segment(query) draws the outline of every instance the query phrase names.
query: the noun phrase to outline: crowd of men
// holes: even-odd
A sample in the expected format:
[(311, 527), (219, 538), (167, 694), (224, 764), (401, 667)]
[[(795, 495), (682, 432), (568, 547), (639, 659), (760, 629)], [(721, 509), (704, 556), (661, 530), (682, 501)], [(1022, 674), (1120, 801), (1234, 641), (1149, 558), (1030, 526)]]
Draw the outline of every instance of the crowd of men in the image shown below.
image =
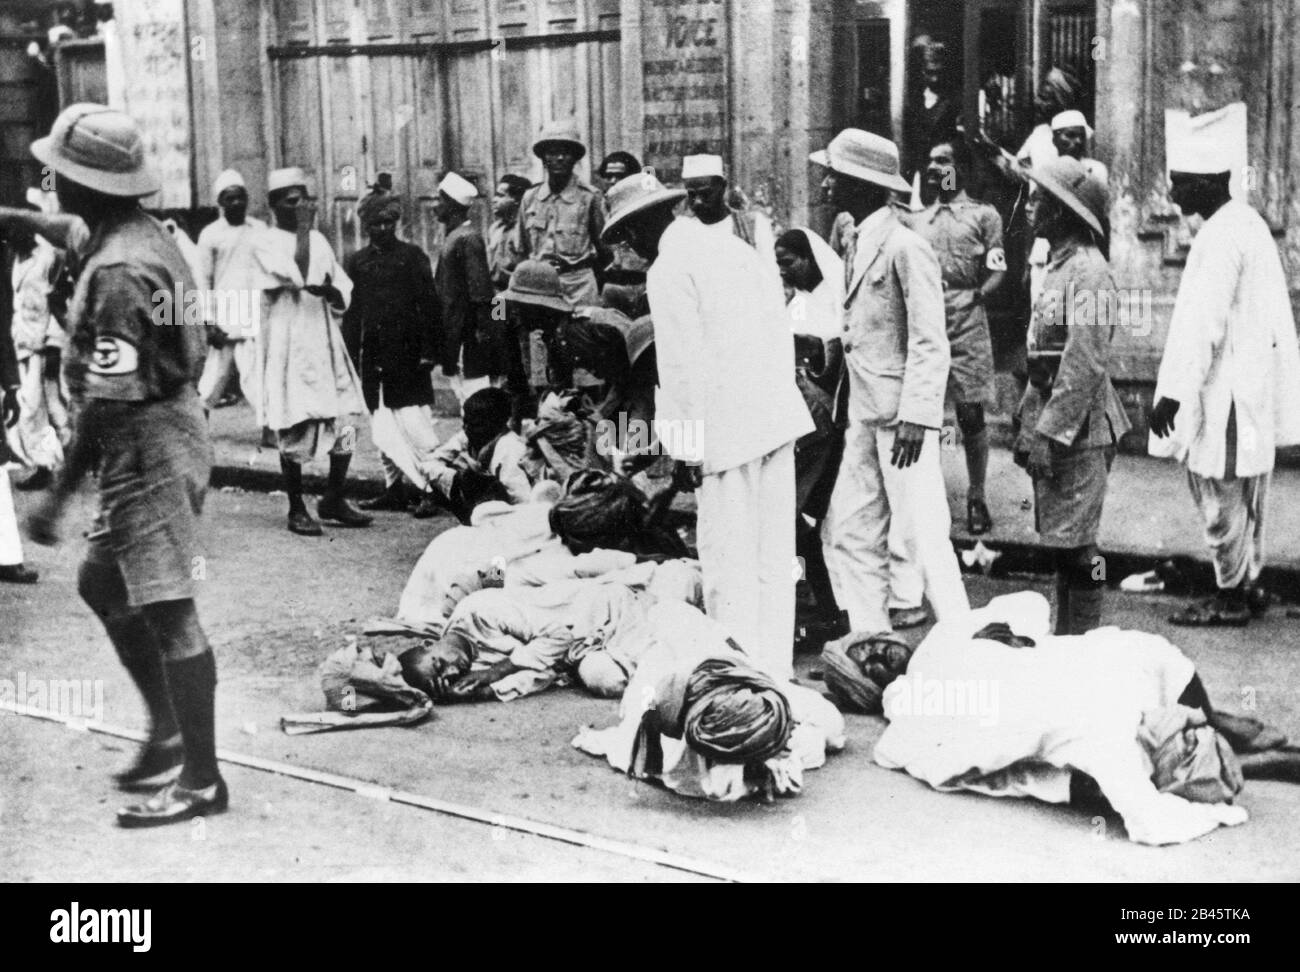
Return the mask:
[[(970, 144), (948, 129), (929, 140), (919, 199), (889, 138), (848, 128), (810, 157), (837, 218), (830, 242), (806, 227), (777, 232), (764, 213), (737, 205), (719, 156), (686, 156), (682, 188), (667, 187), (625, 151), (602, 160), (599, 189), (577, 174), (587, 149), (571, 123), (550, 124), (533, 145), (544, 179), (505, 174), (495, 184), (487, 236), (471, 217), (481, 188), (455, 171), (441, 179), (434, 211), (443, 231), (436, 259), (400, 237), (404, 198), (382, 177), (356, 207), (367, 243), (342, 262), (319, 229), (305, 171), (280, 167), (267, 177), (269, 225), (254, 218), (242, 174), (225, 171), (212, 188), (221, 215), (192, 241), (139, 206), (160, 185), (130, 117), (84, 103), (67, 108), (31, 151), (57, 174), (57, 207), (0, 210), (16, 299), (0, 367), (10, 445), (41, 497), (26, 522), (32, 540), (53, 543), (67, 499), (94, 472), (101, 503), (78, 584), (147, 702), (151, 739), (118, 783), (132, 789), (172, 776), (167, 786), (118, 814), (123, 826), (149, 826), (225, 809), (228, 798), (214, 755), (214, 659), (197, 616), (190, 566), (212, 455), (205, 413), (223, 403), (235, 374), (266, 445), (278, 450), (292, 533), (367, 527), (376, 512), (452, 513), (473, 530), (506, 507), (549, 506), (533, 527), (577, 556), (608, 548), (659, 563), (689, 554), (657, 527), (669, 498), (694, 490), (699, 601), (713, 629), (690, 640), (709, 651), (664, 660), (677, 728), (719, 762), (773, 761), (800, 723), (837, 737), (825, 714), (771, 717), (793, 678), (797, 559), (802, 558), (824, 641), (853, 631), (886, 636), (904, 626), (964, 617), (970, 609), (953, 544), (938, 441), (950, 405), (967, 455), (967, 526), (976, 535), (993, 527), (985, 495), (993, 363), (986, 302), (1003, 284), (1008, 266), (999, 211), (969, 195)], [(1174, 203), (1203, 219), (1175, 310), (1151, 424), (1155, 437), (1177, 436), (1216, 565), (1218, 594), (1175, 615), (1177, 624), (1240, 625), (1259, 609), (1266, 499), (1276, 445), (1300, 441), (1285, 395), (1300, 384), (1295, 331), (1279, 254), (1260, 216), (1229, 194), (1230, 161), (1212, 131), (1169, 150)], [(1014, 452), (1034, 483), (1036, 531), (1055, 556), (1055, 635), (1081, 635), (1101, 625), (1104, 580), (1094, 567), (1107, 478), (1128, 419), (1108, 375), (1119, 320), (1087, 319), (1069, 295), (1111, 293), (1106, 168), (1086, 155), (1091, 130), (1079, 110), (1062, 109), (999, 169), (1028, 192), (1034, 280), (1026, 313), (1028, 358)], [(422, 681), (438, 699), (512, 697), (494, 686), (578, 658), (609, 624), (594, 622), (546, 655), (534, 646), (570, 601), (538, 601), (527, 634), (508, 634), (523, 608), (499, 595), (470, 595), (442, 630), (442, 667)], [(361, 412), (384, 461), (385, 491), (357, 504), (346, 494)], [(0, 470), (0, 580), (28, 583), (6, 474)], [(433, 412), (436, 369), (461, 403), (464, 430), (443, 442)], [(755, 725), (753, 746), (705, 742), (712, 723)], [(637, 485), (664, 454), (672, 458), (671, 482), (653, 503)], [(303, 467), (326, 461), (327, 485), (312, 514), (304, 500)], [(626, 661), (600, 674), (601, 695), (626, 687), (634, 673)], [(201, 293), (195, 326), (182, 326), (179, 294)], [(646, 628), (645, 644), (668, 644), (663, 628)], [(678, 606), (661, 623), (691, 628)], [(865, 655), (853, 657), (867, 679), (879, 672)], [(591, 608), (608, 621), (611, 598)]]

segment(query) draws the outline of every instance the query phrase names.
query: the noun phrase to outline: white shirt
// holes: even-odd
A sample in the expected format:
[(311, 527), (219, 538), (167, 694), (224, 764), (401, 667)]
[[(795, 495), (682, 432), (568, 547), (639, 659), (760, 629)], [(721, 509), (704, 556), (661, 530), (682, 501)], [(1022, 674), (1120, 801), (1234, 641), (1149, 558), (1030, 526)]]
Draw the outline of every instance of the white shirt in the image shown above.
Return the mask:
[(674, 458), (702, 463), (704, 474), (719, 473), (760, 458), (815, 428), (794, 380), (793, 343), (781, 288), (754, 248), (729, 234), (718, 234), (693, 219), (678, 219), (663, 233), (658, 256), (647, 274), (647, 291), (654, 323), (660, 382), (656, 395), (656, 432)]
[(1237, 430), (1236, 473), (1240, 476), (1260, 475), (1273, 469), (1276, 446), (1300, 443), (1300, 356), (1286, 280), (1276, 245), (1265, 222), (1248, 204), (1231, 199), (1206, 221), (1192, 243), (1175, 303), (1154, 397), (1179, 401), (1174, 432), (1164, 440), (1150, 437), (1150, 453), (1182, 460), (1194, 474), (1221, 479), (1226, 473), (1226, 432), (1230, 407), (1235, 403)]
[(242, 225), (232, 226), (223, 215), (200, 231), (197, 243), (196, 267), (198, 274), (197, 286), (208, 291), (217, 291), (210, 303), (210, 317), (232, 340), (252, 337), (257, 322), (240, 320), (240, 304), (234, 297), (248, 291), (265, 289), (261, 268), (256, 258), (256, 247), (259, 234), (267, 228), (265, 222), (249, 216)]

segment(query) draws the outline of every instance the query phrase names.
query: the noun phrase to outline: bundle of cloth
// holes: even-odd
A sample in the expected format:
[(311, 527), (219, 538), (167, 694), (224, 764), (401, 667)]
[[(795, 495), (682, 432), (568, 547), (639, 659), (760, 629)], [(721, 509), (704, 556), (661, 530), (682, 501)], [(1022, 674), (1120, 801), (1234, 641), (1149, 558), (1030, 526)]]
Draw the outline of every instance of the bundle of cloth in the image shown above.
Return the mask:
[(401, 654), (400, 660), (406, 680), (440, 703), (487, 700), (509, 701), (576, 680), (591, 693), (605, 698), (621, 695), (653, 637), (647, 612), (659, 602), (699, 603), (703, 591), (698, 563), (691, 561), (671, 561), (660, 564), (646, 563), (596, 579), (553, 582), (539, 587), (479, 590), (458, 603), (439, 638), (427, 640)]
[(620, 699), (620, 723), (604, 729), (582, 727), (571, 745), (591, 755), (605, 758), (612, 767), (637, 779), (657, 782), (680, 795), (730, 803), (755, 794), (765, 799), (796, 795), (803, 787), (803, 771), (823, 766), (828, 751), (840, 751), (845, 745), (843, 717), (831, 703), (816, 692), (790, 683), (778, 683), (756, 668), (723, 627), (693, 607), (679, 602), (658, 602), (648, 610), (640, 629), (625, 636), (639, 639), (639, 662)]
[[(1024, 592), (996, 598), (985, 607), (937, 624), (912, 656), (905, 673), (883, 691), (883, 710), (889, 724), (873, 752), (879, 766), (902, 770), (940, 790), (968, 790), (996, 796), (1032, 797), (1054, 803), (1071, 802), (1072, 782), (1093, 784), (1122, 818), (1131, 841), (1152, 845), (1180, 843), (1247, 820), (1247, 811), (1233, 802), (1241, 787), (1241, 773), (1228, 741), (1247, 749), (1276, 745), (1271, 729), (1213, 713), (1191, 661), (1163, 637), (1136, 631), (1102, 628), (1080, 636), (1050, 636), (1048, 602), (1038, 593)], [(1232, 735), (1220, 735), (1215, 722)]]
[(582, 406), (582, 402), (576, 393), (549, 392), (539, 404), (537, 420), (526, 433), (525, 438), (529, 451), (526, 461), (528, 472), (533, 479), (550, 478), (562, 482), (575, 473), (587, 469), (609, 468), (608, 460), (597, 449), (595, 425)]

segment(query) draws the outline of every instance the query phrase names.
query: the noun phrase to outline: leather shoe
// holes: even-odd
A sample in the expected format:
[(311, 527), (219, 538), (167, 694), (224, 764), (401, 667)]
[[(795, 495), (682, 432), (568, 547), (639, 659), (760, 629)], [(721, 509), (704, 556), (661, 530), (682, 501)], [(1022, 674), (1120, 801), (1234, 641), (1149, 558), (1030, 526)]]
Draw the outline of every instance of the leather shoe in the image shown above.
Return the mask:
[(361, 501), (356, 504), (359, 509), (370, 511), (405, 511), (407, 507), (407, 501), (400, 490), (392, 489), (387, 489), (377, 497)]
[(118, 810), (117, 823), (124, 828), (135, 828), (159, 826), (223, 812), (228, 808), (228, 792), (224, 780), (219, 779), (216, 783), (202, 789), (188, 789), (175, 782), (165, 787), (144, 803), (125, 807)]
[(305, 536), (321, 536), (323, 532), (320, 524), (305, 509), (292, 511), (288, 514), (288, 529), (293, 533)]
[(322, 519), (333, 521), (345, 527), (364, 527), (370, 525), (374, 518), (362, 513), (347, 499), (342, 497), (327, 497), (320, 500), (317, 507), (318, 516)]
[(980, 499), (968, 499), (967, 506), (967, 524), (968, 532), (972, 535), (981, 535), (988, 532), (992, 526), (991, 516), (984, 501)]
[(37, 571), (22, 564), (0, 566), (0, 582), (32, 584), (37, 582), (39, 575)]
[(175, 780), (183, 766), (185, 753), (181, 740), (177, 737), (174, 741), (163, 743), (146, 743), (139, 752), (135, 761), (131, 767), (113, 775), (118, 789), (128, 792), (153, 792)]

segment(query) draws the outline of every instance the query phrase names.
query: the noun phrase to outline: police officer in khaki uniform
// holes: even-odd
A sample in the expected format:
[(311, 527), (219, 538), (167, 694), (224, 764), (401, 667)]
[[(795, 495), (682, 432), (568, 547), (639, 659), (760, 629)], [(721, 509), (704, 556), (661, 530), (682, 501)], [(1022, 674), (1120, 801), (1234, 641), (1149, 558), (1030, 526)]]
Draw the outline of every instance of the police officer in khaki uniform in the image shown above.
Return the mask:
[(164, 824), (225, 810), (229, 798), (216, 758), (214, 716), (216, 664), (196, 611), (193, 566), (198, 559), (198, 523), (213, 454), (196, 385), (207, 352), (204, 331), (183, 321), (182, 305), (171, 296), (196, 287), (178, 245), (165, 227), (143, 211), (138, 200), (159, 190), (162, 180), (145, 159), (142, 135), (130, 117), (101, 105), (74, 104), (58, 115), (49, 137), (33, 142), (32, 153), (58, 175), (57, 191), (62, 210), (83, 219), (91, 235), (76, 251), (79, 272), (68, 312), (71, 339), (64, 371), (78, 414), (75, 435), (58, 482), (28, 519), (28, 530), (37, 542), (56, 542), (58, 521), (78, 482), (93, 464), (98, 474), (99, 508), (78, 577), (78, 591), (99, 619), (150, 710), (150, 736), (134, 766), (116, 777), (123, 790), (163, 786), (147, 801), (118, 810), (118, 823), (134, 827)]
[(609, 258), (598, 241), (607, 216), (603, 194), (576, 176), (574, 167), (587, 152), (573, 123), (554, 123), (543, 130), (532, 150), (543, 162), (546, 174), (544, 181), (526, 192), (521, 202), (517, 246), (520, 260), (541, 260), (553, 264), (559, 273), (565, 297), (573, 306), (596, 306), (600, 302), (595, 268)]
[(952, 356), (946, 394), (954, 404), (957, 423), (963, 436), (968, 474), (967, 523), (970, 534), (984, 534), (993, 526), (985, 500), (985, 483), (989, 451), (984, 408), (994, 405), (993, 352), (985, 304), (1004, 279), (1006, 269), (1002, 220), (994, 207), (971, 198), (964, 189), (971, 159), (964, 142), (956, 139), (937, 142), (931, 149), (925, 175), (926, 183), (935, 194), (935, 201), (923, 211), (904, 220), (929, 243), (939, 261), (943, 281), (946, 327)]

